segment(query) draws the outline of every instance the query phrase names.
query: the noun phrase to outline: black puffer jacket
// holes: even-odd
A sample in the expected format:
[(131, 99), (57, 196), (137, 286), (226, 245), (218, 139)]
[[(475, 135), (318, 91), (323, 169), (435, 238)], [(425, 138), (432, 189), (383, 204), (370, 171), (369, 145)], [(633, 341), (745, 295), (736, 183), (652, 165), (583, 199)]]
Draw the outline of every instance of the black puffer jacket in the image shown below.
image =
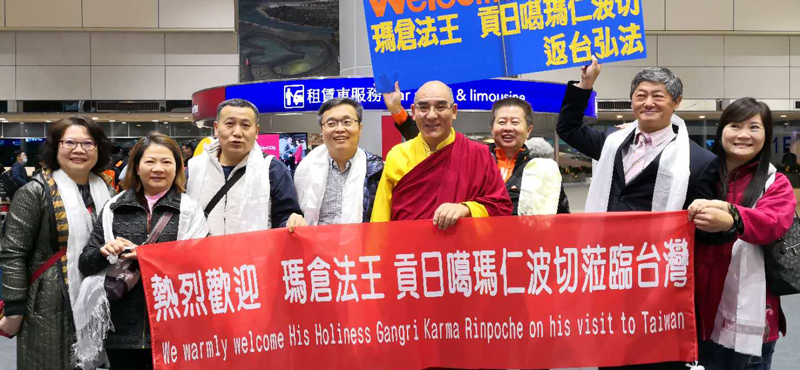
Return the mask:
[[(173, 216), (162, 232), (157, 242), (177, 241), (180, 215), (180, 193), (173, 188), (154, 205), (153, 215), (148, 224), (148, 213), (147, 202), (141, 194), (127, 190), (109, 206), (114, 215), (112, 227), (114, 236), (125, 238), (138, 246), (147, 240), (149, 233), (166, 211), (173, 212)], [(140, 280), (131, 290), (119, 300), (110, 303), (111, 319), (115, 330), (109, 333), (104, 347), (112, 349), (137, 349), (150, 348), (150, 332), (146, 306), (145, 294)], [(100, 252), (105, 243), (101, 212), (95, 225), (88, 244), (84, 249), (79, 261), (79, 270), (87, 276), (96, 274), (110, 265)]]

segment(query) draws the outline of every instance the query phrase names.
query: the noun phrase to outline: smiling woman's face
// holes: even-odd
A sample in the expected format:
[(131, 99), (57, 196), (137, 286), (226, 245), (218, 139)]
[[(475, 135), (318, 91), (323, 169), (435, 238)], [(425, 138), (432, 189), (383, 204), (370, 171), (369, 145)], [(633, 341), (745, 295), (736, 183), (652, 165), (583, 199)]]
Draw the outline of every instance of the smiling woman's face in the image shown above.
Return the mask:
[[(97, 163), (98, 159), (98, 154), (95, 141), (89, 132), (87, 128), (79, 125), (70, 125), (64, 132), (58, 144), (57, 160), (59, 167), (69, 174), (75, 175), (79, 177), (85, 177)], [(76, 145), (72, 150), (65, 147), (65, 141), (68, 146)], [(90, 151), (85, 147), (91, 147)]]
[(156, 144), (152, 144), (145, 150), (139, 163), (137, 172), (143, 186), (146, 195), (155, 195), (169, 189), (173, 184), (176, 174), (176, 162), (172, 152), (165, 146)]
[(722, 135), (722, 146), (726, 153), (727, 157), (741, 163), (747, 163), (758, 155), (761, 151), (765, 143), (765, 131), (763, 122), (760, 115), (757, 114), (749, 119), (742, 122), (731, 122), (723, 128)]

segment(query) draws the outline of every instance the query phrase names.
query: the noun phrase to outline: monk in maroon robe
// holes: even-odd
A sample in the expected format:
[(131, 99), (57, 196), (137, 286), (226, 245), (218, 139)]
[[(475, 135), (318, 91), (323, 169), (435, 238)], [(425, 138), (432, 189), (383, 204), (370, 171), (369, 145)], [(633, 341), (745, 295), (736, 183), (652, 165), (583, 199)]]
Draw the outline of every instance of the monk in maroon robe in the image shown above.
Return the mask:
[(482, 217), (511, 215), (512, 205), (499, 170), (484, 145), (467, 139), (464, 135), (454, 131), (452, 126), (458, 112), (450, 88), (438, 81), (431, 81), (421, 87), (415, 97), (415, 102), (411, 108), (420, 133), (416, 138), (396, 146), (388, 153), (383, 175), (377, 191), (372, 218), (373, 222), (404, 220), (433, 219), (434, 224), (442, 230), (454, 225), (458, 219), (465, 217)]

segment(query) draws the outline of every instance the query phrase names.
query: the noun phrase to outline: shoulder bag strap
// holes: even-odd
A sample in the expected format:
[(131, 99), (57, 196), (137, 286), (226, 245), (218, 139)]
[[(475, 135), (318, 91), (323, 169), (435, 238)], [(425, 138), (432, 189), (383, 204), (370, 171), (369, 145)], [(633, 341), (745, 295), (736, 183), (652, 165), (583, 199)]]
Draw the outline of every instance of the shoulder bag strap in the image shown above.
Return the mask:
[(173, 216), (175, 214), (172, 212), (165, 212), (163, 216), (160, 218), (155, 227), (151, 232), (147, 240), (142, 244), (151, 244), (156, 243), (162, 232), (167, 224)]
[[(39, 183), (44, 187), (46, 203), (48, 211), (51, 227), (51, 244), (54, 254), (59, 254), (60, 250), (58, 240), (58, 234), (55, 214), (51, 190), (46, 181), (43, 182), (36, 179), (32, 180)], [(68, 307), (71, 307), (69, 292), (65, 283), (66, 279), (64, 275), (64, 267), (60, 257), (56, 258), (54, 256), (47, 262), (57, 264), (57, 271), (59, 276), (62, 293), (64, 301)], [(36, 280), (32, 279), (31, 284)], [(66, 254), (66, 250), (62, 253)], [(39, 276), (45, 272), (43, 271)]]
[(246, 167), (244, 167), (232, 175), (224, 185), (215, 195), (207, 205), (204, 210), (204, 215), (205, 213), (206, 218), (214, 208), (236, 182), (244, 175), (246, 171)]

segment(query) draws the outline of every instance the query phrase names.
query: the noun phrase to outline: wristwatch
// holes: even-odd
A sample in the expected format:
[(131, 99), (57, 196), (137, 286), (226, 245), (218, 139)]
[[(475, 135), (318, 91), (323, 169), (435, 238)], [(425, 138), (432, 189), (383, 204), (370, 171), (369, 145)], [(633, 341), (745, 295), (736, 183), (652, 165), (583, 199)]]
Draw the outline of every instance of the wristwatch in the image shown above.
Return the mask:
[(733, 219), (733, 225), (732, 229), (735, 230), (738, 235), (742, 235), (744, 232), (744, 224), (737, 207), (734, 205), (729, 203), (729, 212)]

